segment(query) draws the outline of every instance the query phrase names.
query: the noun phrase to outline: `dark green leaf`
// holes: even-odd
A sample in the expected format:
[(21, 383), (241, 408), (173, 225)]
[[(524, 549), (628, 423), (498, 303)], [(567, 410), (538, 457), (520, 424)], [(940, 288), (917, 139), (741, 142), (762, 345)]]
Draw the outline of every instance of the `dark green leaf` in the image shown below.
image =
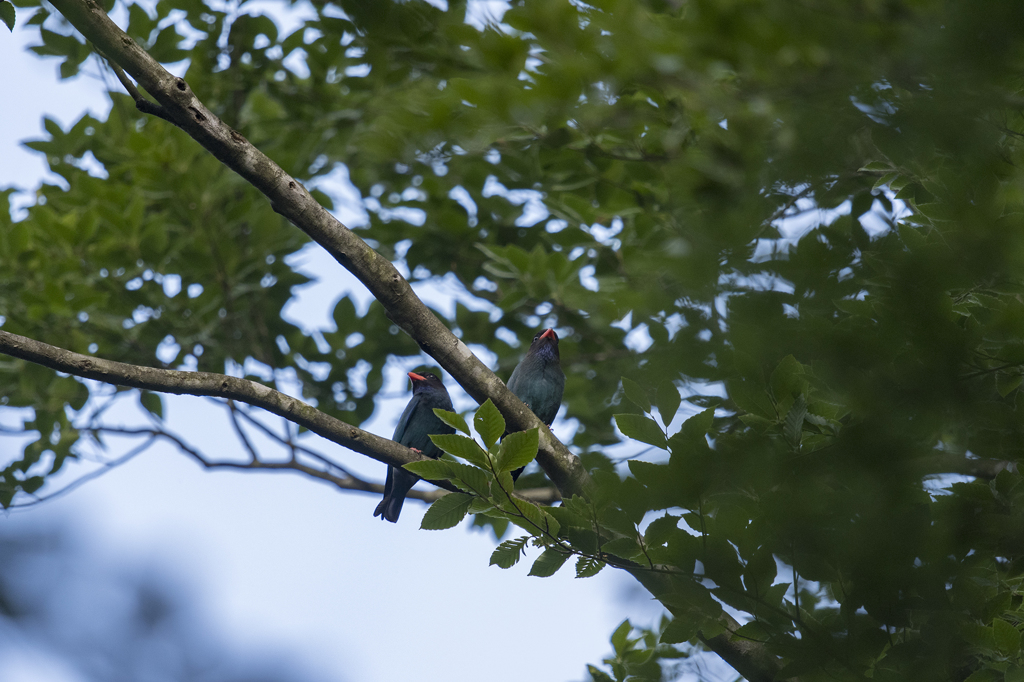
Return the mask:
[(678, 388), (672, 381), (667, 380), (659, 384), (657, 395), (657, 407), (666, 428), (668, 428), (679, 407), (681, 400)]
[(36, 492), (43, 484), (46, 480), (41, 476), (33, 476), (27, 478), (21, 482), (21, 487), (24, 492), (31, 494)]
[(570, 555), (555, 549), (549, 548), (544, 551), (533, 564), (528, 575), (539, 577), (549, 577), (558, 571), (566, 561)]
[(0, 0), (0, 19), (8, 28), (12, 33), (14, 29), (16, 17), (16, 11), (14, 5), (4, 0)]
[(470, 436), (469, 428), (463, 416), (457, 413), (444, 410), (440, 408), (434, 408), (433, 413), (446, 424), (452, 427), (463, 434)]
[(456, 462), (448, 462), (448, 466), (451, 472), (451, 478), (456, 485), (467, 492), (473, 493), (479, 495), (487, 495), (489, 492), (489, 487), (491, 478), (486, 471), (477, 467)]
[(628, 560), (632, 560), (636, 559), (642, 555), (642, 551), (638, 543), (633, 538), (618, 538), (602, 544), (602, 551)]
[(696, 614), (685, 614), (683, 615), (674, 617), (661, 634), (660, 641), (666, 644), (679, 644), (687, 642), (696, 638), (700, 630), (700, 626), (704, 619), (700, 616)]
[(481, 437), (487, 449), (490, 449), (497, 441), (505, 431), (505, 422), (500, 413), (488, 398), (478, 409), (474, 417), (474, 425), (477, 432)]
[(481, 449), (480, 445), (470, 438), (457, 434), (435, 434), (430, 436), (431, 441), (446, 453), (463, 459), (478, 467), (485, 468), (489, 466), (486, 452)]
[(616, 654), (622, 655), (627, 649), (628, 637), (633, 628), (630, 622), (627, 618), (613, 631), (610, 640)]
[(417, 475), (426, 480), (446, 480), (452, 477), (452, 463), (442, 460), (424, 460), (413, 462), (403, 465), (403, 468)]
[(651, 404), (647, 396), (647, 392), (636, 382), (626, 377), (622, 377), (621, 380), (626, 397), (644, 412), (651, 413)]
[(631, 414), (618, 414), (614, 416), (616, 425), (624, 435), (635, 440), (663, 449), (667, 446), (665, 436), (660, 426), (652, 419), (646, 416)]
[(158, 419), (163, 421), (163, 403), (160, 394), (147, 391), (140, 391), (140, 402), (143, 408)]
[(502, 542), (498, 546), (491, 555), (490, 561), (490, 565), (496, 565), (504, 569), (512, 568), (521, 558), (530, 539), (530, 536), (524, 536), (519, 538)]
[(511, 433), (504, 438), (501, 443), (497, 460), (498, 471), (511, 471), (527, 465), (536, 457), (538, 449), (538, 429), (534, 428), (527, 431)]
[(585, 578), (594, 576), (604, 568), (605, 563), (599, 560), (582, 556), (578, 558), (576, 566), (576, 578)]
[(426, 530), (438, 530), (451, 528), (459, 524), (466, 515), (470, 505), (475, 500), (472, 496), (459, 493), (450, 493), (437, 500), (429, 507), (424, 515), (420, 528)]
[(996, 383), (998, 392), (1001, 397), (1005, 397), (1015, 390), (1020, 387), (1024, 375), (1017, 373), (1008, 374), (1003, 372), (996, 373)]
[(1016, 627), (1000, 617), (993, 621), (993, 629), (996, 647), (1005, 656), (1012, 658), (1016, 657), (1020, 650), (1021, 640), (1021, 633)]
[(784, 428), (784, 434), (791, 445), (795, 448), (799, 448), (801, 440), (804, 420), (807, 413), (806, 403), (803, 395), (799, 395), (796, 399), (786, 416)]

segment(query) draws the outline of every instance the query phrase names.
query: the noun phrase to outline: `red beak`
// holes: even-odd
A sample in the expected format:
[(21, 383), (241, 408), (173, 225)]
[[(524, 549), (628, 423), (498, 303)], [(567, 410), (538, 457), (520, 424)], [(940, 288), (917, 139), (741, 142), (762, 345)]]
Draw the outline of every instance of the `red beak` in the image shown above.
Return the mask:
[(414, 372), (409, 372), (408, 377), (413, 381), (424, 381), (427, 379), (421, 375)]
[(550, 328), (548, 328), (541, 334), (541, 338), (550, 338), (558, 340), (558, 337), (554, 330)]

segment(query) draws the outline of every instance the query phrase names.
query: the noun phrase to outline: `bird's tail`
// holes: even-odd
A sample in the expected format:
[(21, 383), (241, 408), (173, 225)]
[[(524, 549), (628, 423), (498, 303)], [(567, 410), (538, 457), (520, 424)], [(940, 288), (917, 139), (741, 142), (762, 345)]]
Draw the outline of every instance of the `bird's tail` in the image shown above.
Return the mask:
[(393, 523), (398, 521), (406, 496), (418, 479), (414, 474), (392, 467), (389, 471), (384, 497), (375, 510), (374, 515)]
[(379, 516), (383, 519), (393, 523), (398, 521), (404, 503), (405, 495), (397, 496), (392, 494), (385, 496), (383, 500), (378, 504), (374, 512), (374, 517)]

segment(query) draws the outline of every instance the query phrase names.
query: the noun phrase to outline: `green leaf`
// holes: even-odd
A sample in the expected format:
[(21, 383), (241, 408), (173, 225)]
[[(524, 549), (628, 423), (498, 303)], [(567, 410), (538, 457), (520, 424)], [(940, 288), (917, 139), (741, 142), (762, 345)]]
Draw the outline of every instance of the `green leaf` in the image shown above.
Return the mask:
[(721, 604), (713, 598), (709, 590), (699, 583), (686, 580), (682, 580), (677, 583), (677, 590), (661, 597), (660, 601), (668, 607), (676, 615), (693, 611), (708, 619), (717, 619), (722, 611)]
[(729, 396), (740, 409), (753, 415), (770, 420), (776, 419), (777, 415), (769, 397), (763, 386), (748, 380), (731, 380), (726, 383)]
[(451, 465), (453, 463), (442, 460), (422, 460), (403, 465), (404, 469), (409, 471), (426, 480), (446, 480), (452, 477)]
[(483, 468), (489, 468), (487, 454), (475, 440), (458, 434), (432, 434), (429, 439), (443, 451), (451, 455), (464, 459), (474, 465)]
[(538, 428), (534, 428), (527, 431), (512, 433), (505, 437), (501, 442), (497, 460), (497, 471), (513, 471), (528, 464), (533, 461), (538, 452), (539, 432)]
[(505, 421), (498, 410), (489, 398), (478, 408), (474, 418), (474, 426), (477, 432), (481, 437), (487, 449), (491, 448), (503, 434), (506, 426)]
[(983, 668), (976, 670), (963, 681), (965, 682), (997, 682), (1005, 679), (999, 671), (989, 668)]
[(420, 528), (426, 530), (439, 530), (451, 528), (459, 524), (467, 514), (470, 504), (475, 500), (473, 496), (460, 493), (449, 493), (436, 501), (429, 507), (424, 515)]
[(1011, 665), (1005, 672), (1004, 682), (1024, 682), (1024, 666), (1018, 665)]
[(1016, 389), (1020, 387), (1024, 376), (1019, 373), (1010, 374), (1003, 372), (996, 373), (996, 385), (999, 395), (1004, 398)]
[(605, 562), (589, 557), (582, 556), (578, 558), (576, 566), (576, 578), (585, 578), (594, 576), (604, 568)]
[(7, 508), (9, 507), (18, 488), (15, 487), (8, 483), (4, 479), (0, 479), (0, 507)]
[(12, 33), (15, 27), (16, 15), (16, 11), (13, 4), (4, 0), (0, 0), (0, 18)]
[(739, 416), (740, 421), (757, 433), (765, 433), (776, 427), (776, 422), (769, 420), (757, 415), (751, 414), (743, 414)]
[(549, 577), (557, 572), (564, 564), (570, 555), (562, 551), (551, 548), (544, 551), (533, 564), (528, 575), (539, 577)]
[(652, 419), (645, 416), (633, 414), (616, 414), (614, 418), (616, 425), (623, 434), (630, 438), (662, 449), (666, 449), (666, 442), (665, 435), (660, 426)]
[(784, 598), (792, 583), (779, 583), (771, 586), (764, 594), (762, 600), (766, 603), (777, 608), (782, 606)]
[(761, 545), (754, 553), (745, 566), (743, 572), (744, 585), (748, 591), (758, 596), (765, 595), (772, 585), (777, 573), (777, 565), (772, 552), (767, 545)]
[(659, 386), (657, 392), (657, 406), (663, 422), (666, 428), (668, 428), (680, 406), (681, 400), (680, 393), (673, 381), (665, 380)]
[(807, 383), (805, 377), (805, 367), (791, 355), (782, 359), (773, 372), (769, 384), (776, 401), (780, 403), (787, 399), (807, 391)]
[(651, 404), (644, 389), (636, 382), (626, 377), (621, 377), (622, 384), (626, 397), (644, 412), (651, 413)]
[[(501, 506), (509, 515), (510, 520), (526, 530), (536, 535), (547, 535), (555, 538), (560, 530), (560, 524), (552, 516), (535, 504), (519, 498), (509, 498), (508, 502)], [(501, 475), (508, 476), (507, 472)]]
[(503, 569), (507, 569), (517, 564), (521, 558), (529, 541), (531, 536), (524, 536), (519, 538), (505, 541), (499, 544), (492, 554), (490, 560), (490, 565), (496, 565)]
[(858, 172), (865, 173), (888, 173), (892, 171), (892, 164), (885, 162), (872, 162), (858, 169)]
[(41, 476), (34, 476), (27, 478), (21, 482), (21, 487), (23, 491), (30, 494), (36, 492), (44, 483), (45, 479)]
[(700, 626), (704, 619), (697, 614), (686, 614), (674, 617), (661, 634), (660, 641), (666, 644), (679, 644), (687, 642), (696, 638), (700, 630)]
[(147, 391), (140, 391), (140, 402), (143, 408), (159, 420), (163, 421), (163, 405), (161, 396), (159, 394)]
[(648, 526), (644, 534), (644, 541), (649, 546), (655, 546), (663, 544), (673, 535), (679, 531), (678, 526), (681, 517), (667, 514), (663, 516), (653, 520)]
[(633, 538), (618, 538), (608, 541), (602, 545), (602, 551), (628, 560), (632, 560), (636, 559), (642, 555), (642, 551), (638, 543)]
[(486, 471), (480, 468), (458, 462), (447, 462), (452, 475), (450, 477), (457, 486), (469, 493), (473, 493), (477, 495), (486, 496), (489, 492), (489, 486), (492, 479)]
[(584, 519), (589, 520), (593, 518), (594, 513), (592, 504), (585, 498), (579, 495), (573, 495), (571, 498), (562, 500), (562, 506), (574, 514)]
[(440, 408), (433, 408), (434, 414), (446, 424), (466, 435), (470, 435), (469, 427), (462, 415), (457, 413), (444, 410)]
[(630, 622), (627, 618), (617, 627), (611, 636), (610, 640), (612, 644), (615, 653), (621, 655), (627, 650), (628, 640), (628, 635), (633, 630)]
[(1011, 658), (1015, 658), (1020, 650), (1021, 642), (1021, 634), (1018, 629), (1007, 621), (1001, 618), (996, 618), (993, 623), (993, 630), (996, 646), (1003, 655)]
[(804, 420), (807, 413), (806, 402), (802, 394), (796, 398), (785, 419), (784, 434), (788, 442), (795, 448), (799, 448), (801, 440)]
[(734, 632), (734, 636), (753, 641), (764, 642), (769, 638), (770, 634), (765, 625), (755, 620), (747, 623), (740, 627)]

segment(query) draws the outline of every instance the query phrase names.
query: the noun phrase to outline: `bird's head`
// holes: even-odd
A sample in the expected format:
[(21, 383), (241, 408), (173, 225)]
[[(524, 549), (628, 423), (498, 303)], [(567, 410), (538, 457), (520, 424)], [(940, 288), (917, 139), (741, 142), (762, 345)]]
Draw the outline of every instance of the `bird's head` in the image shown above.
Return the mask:
[(433, 373), (429, 372), (418, 373), (414, 372), (408, 372), (407, 376), (411, 379), (413, 391), (422, 390), (427, 388), (440, 389), (444, 388), (441, 379)]
[(547, 328), (536, 334), (531, 344), (530, 351), (532, 353), (547, 349), (557, 358), (559, 355), (558, 344), (559, 338), (556, 332), (552, 328)]

